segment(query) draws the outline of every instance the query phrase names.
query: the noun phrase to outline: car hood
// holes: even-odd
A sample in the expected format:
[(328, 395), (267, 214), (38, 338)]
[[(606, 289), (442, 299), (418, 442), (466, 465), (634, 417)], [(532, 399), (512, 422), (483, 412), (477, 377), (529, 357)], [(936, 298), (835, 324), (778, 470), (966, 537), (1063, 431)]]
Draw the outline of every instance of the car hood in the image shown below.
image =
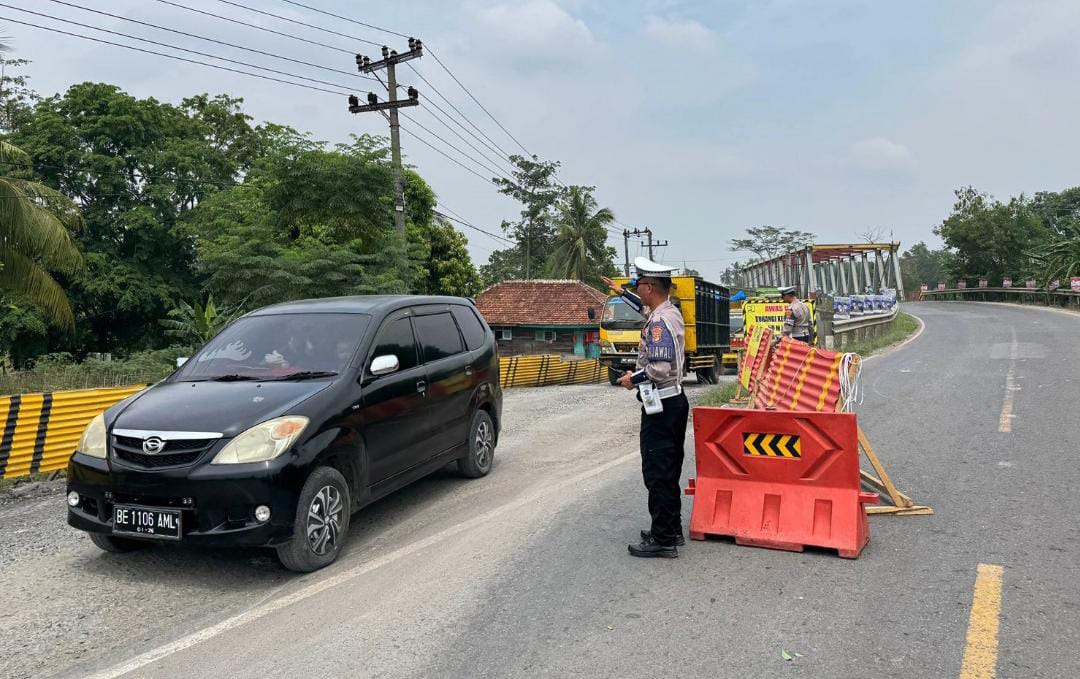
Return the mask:
[(136, 429), (162, 431), (185, 431), (218, 432), (227, 437), (231, 437), (264, 420), (288, 413), (291, 408), (330, 386), (333, 382), (321, 381), (297, 382), (162, 382), (139, 394), (114, 417), (110, 428)]

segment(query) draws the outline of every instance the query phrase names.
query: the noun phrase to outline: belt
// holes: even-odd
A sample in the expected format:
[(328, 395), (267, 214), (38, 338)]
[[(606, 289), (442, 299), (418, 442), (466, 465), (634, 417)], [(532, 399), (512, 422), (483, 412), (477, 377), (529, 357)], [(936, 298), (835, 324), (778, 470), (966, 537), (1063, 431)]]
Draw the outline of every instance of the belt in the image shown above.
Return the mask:
[(677, 384), (670, 387), (659, 389), (657, 391), (658, 396), (661, 400), (682, 394), (682, 386)]

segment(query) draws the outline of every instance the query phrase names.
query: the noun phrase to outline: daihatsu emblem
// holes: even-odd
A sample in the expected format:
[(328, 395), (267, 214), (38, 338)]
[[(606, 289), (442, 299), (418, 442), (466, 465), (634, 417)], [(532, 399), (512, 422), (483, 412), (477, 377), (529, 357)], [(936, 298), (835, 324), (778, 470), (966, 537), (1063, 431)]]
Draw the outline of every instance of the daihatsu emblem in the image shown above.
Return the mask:
[(164, 449), (166, 442), (161, 438), (154, 436), (155, 437), (150, 437), (144, 440), (142, 444), (142, 449), (144, 453), (151, 454), (156, 454), (160, 452)]

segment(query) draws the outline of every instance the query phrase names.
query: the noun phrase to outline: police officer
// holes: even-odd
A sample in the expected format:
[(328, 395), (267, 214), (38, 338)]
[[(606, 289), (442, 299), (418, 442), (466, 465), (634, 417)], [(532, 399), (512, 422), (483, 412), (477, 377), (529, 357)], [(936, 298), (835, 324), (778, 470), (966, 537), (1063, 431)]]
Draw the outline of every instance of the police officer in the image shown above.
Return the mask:
[(663, 407), (660, 412), (649, 414), (642, 407), (640, 433), (643, 480), (648, 492), (648, 505), (652, 520), (650, 530), (641, 532), (641, 542), (627, 546), (632, 556), (674, 558), (678, 556), (677, 545), (685, 543), (682, 535), (680, 478), (684, 456), (684, 445), (689, 406), (681, 385), (685, 355), (684, 321), (680, 312), (670, 301), (672, 269), (640, 257), (635, 260), (637, 275), (635, 302), (651, 309), (639, 343), (636, 370), (626, 372), (617, 383), (628, 389), (634, 389), (645, 383), (652, 383)]
[(789, 306), (785, 319), (782, 332), (782, 336), (791, 338), (808, 344), (811, 344), (811, 315), (808, 306), (796, 296), (795, 286), (781, 287), (780, 292), (783, 299)]

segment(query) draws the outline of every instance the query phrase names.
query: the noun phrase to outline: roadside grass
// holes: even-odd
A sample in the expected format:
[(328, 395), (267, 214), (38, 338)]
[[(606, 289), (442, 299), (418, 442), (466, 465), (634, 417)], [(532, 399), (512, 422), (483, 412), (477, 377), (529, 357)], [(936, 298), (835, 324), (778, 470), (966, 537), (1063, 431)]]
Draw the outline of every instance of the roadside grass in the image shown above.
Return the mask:
[(885, 333), (878, 337), (865, 338), (851, 343), (843, 348), (843, 352), (856, 353), (865, 358), (875, 353), (905, 340), (916, 332), (919, 327), (919, 321), (907, 313), (900, 312), (891, 327)]
[[(10, 478), (0, 478), (0, 492), (4, 492), (12, 489), (17, 486), (34, 482), (47, 481), (55, 472), (43, 472)], [(66, 474), (61, 470), (57, 475), (58, 479)]]
[[(890, 329), (878, 337), (867, 338), (850, 344), (843, 348), (844, 353), (855, 353), (864, 358), (903, 341), (915, 333), (919, 327), (919, 321), (907, 313), (900, 312)], [(727, 404), (733, 399), (736, 392), (736, 382), (721, 384), (706, 392), (698, 402), (698, 405), (711, 406), (719, 406)]]
[(727, 382), (712, 388), (702, 396), (696, 405), (709, 406), (720, 406), (730, 402), (735, 395), (737, 387), (737, 382)]

